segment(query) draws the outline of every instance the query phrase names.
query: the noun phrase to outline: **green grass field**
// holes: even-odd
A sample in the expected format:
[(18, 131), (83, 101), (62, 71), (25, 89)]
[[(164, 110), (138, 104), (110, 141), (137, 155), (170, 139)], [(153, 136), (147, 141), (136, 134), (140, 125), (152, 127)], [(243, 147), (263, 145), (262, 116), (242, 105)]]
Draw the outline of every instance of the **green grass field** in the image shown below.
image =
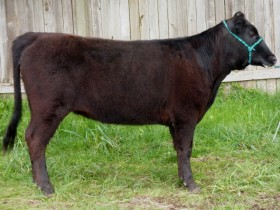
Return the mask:
[[(30, 116), (26, 100), (24, 102), (23, 118), (20, 124), (15, 149), (7, 155), (1, 155), (0, 162), (0, 209), (280, 209), (280, 132), (275, 142), (271, 142), (280, 118), (280, 93), (271, 96), (251, 90), (244, 90), (240, 88), (236, 88), (228, 95), (219, 94), (213, 106), (199, 125), (196, 130), (192, 162), (193, 171), (196, 181), (200, 184), (202, 189), (201, 193), (193, 194), (187, 191), (177, 177), (177, 167), (176, 154), (167, 128), (162, 126), (125, 126), (107, 125), (95, 122), (73, 114), (69, 115), (60, 126), (48, 147), (47, 154), (48, 170), (56, 192), (52, 197), (44, 197), (32, 182), (31, 169), (27, 148), (24, 139), (24, 132)], [(11, 114), (13, 101), (6, 97), (0, 97), (0, 139), (2, 139)]]

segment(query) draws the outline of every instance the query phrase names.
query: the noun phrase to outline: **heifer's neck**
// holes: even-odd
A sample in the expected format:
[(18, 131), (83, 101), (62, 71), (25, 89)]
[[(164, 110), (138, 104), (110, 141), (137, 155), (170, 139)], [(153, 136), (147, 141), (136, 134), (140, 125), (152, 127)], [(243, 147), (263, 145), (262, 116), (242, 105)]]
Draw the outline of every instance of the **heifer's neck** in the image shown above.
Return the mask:
[(202, 33), (195, 36), (191, 37), (191, 45), (195, 48), (199, 55), (200, 61), (204, 70), (208, 72), (211, 82), (220, 84), (225, 77), (233, 70), (238, 69), (244, 69), (247, 65), (246, 56), (247, 56), (245, 48), (241, 46), (236, 46), (236, 42), (230, 35), (226, 30), (224, 26), (221, 23), (216, 26)]

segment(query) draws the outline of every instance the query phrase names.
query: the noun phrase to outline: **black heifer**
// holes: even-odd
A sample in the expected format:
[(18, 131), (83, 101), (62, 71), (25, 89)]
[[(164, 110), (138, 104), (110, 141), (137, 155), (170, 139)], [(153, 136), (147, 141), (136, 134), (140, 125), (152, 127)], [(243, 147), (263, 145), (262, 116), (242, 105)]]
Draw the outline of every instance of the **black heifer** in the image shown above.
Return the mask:
[[(234, 69), (244, 69), (248, 64), (266, 66), (270, 66), (276, 64), (276, 58), (259, 36), (257, 29), (247, 21), (242, 13), (238, 12), (233, 17), (202, 33), (194, 36), (174, 39), (143, 41), (118, 41), (90, 38), (86, 38), (70, 35), (54, 33), (27, 33), (17, 38), (13, 43), (12, 51), (14, 72), (15, 104), (14, 112), (5, 137), (3, 146), (5, 151), (13, 146), (17, 127), (21, 113), (20, 72), (23, 80), (31, 111), (31, 119), (25, 135), (29, 150), (32, 167), (33, 179), (46, 195), (54, 192), (47, 173), (45, 155), (46, 147), (61, 121), (70, 111), (105, 123), (126, 124), (160, 124), (168, 126), (173, 139), (178, 158), (178, 174), (190, 191), (196, 191), (198, 187), (193, 178), (190, 163), (195, 128), (213, 102), (222, 80)], [(252, 50), (248, 48), (253, 45)]]

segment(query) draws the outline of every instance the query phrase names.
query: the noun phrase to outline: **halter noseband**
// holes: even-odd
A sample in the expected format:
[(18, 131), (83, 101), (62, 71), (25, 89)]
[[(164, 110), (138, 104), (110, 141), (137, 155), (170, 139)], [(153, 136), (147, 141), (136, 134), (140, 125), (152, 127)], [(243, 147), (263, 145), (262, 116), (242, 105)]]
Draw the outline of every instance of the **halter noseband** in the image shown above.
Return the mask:
[(249, 45), (243, 40), (229, 29), (227, 24), (225, 20), (223, 20), (223, 23), (229, 33), (234, 37), (246, 47), (248, 51), (249, 57), (248, 61), (249, 65), (251, 64), (252, 56), (252, 51), (255, 51), (255, 48), (254, 47), (258, 45), (263, 39), (264, 38), (261, 38), (252, 45), (251, 46)]

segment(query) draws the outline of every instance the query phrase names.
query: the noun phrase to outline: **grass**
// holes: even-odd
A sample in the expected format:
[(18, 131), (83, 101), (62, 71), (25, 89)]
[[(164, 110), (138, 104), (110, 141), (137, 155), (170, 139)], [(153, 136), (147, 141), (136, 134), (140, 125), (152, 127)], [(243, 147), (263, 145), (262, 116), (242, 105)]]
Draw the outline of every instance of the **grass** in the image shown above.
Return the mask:
[[(15, 150), (0, 159), (0, 209), (184, 209), (276, 209), (280, 207), (280, 141), (278, 133), (276, 141), (272, 142), (273, 136), (280, 118), (280, 93), (272, 96), (251, 90), (245, 90), (237, 87), (228, 95), (219, 94), (213, 106), (199, 125), (196, 130), (192, 162), (193, 171), (196, 181), (202, 186), (202, 192), (198, 194), (192, 194), (187, 191), (177, 177), (177, 165), (176, 156), (168, 129), (162, 126), (121, 126), (101, 124), (72, 114), (67, 117), (60, 126), (48, 147), (47, 154), (47, 159), (49, 174), (57, 192), (51, 197), (44, 197), (32, 182), (30, 170), (31, 170), (27, 148), (24, 139), (24, 131), (28, 123), (29, 113), (26, 99), (24, 103), (24, 115), (19, 128)], [(12, 109), (13, 101), (9, 98), (3, 96), (0, 100), (0, 137), (2, 140)]]

